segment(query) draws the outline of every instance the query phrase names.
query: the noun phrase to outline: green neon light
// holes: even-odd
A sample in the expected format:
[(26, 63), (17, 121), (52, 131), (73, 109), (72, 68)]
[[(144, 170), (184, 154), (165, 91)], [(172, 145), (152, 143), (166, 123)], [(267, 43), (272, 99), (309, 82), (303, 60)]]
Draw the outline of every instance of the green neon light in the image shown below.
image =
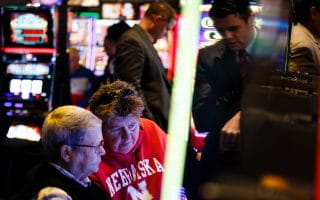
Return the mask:
[(79, 16), (82, 17), (86, 17), (84, 18), (88, 17), (95, 18), (95, 19), (99, 19), (100, 18), (100, 14), (96, 12), (80, 12)]
[(168, 137), (165, 161), (165, 171), (162, 184), (161, 200), (180, 200), (179, 194), (182, 184), (187, 142), (189, 135), (190, 117), (195, 70), (198, 47), (198, 41), (200, 17), (199, 9), (200, 1), (196, 0), (186, 0), (181, 1), (182, 15), (179, 25), (179, 35), (176, 65), (171, 101), (169, 120)]

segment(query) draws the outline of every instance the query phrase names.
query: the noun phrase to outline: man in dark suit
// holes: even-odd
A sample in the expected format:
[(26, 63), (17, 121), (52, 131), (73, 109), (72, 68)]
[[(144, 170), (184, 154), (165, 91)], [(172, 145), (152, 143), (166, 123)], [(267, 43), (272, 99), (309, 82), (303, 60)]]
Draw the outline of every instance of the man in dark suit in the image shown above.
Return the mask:
[(169, 109), (170, 93), (170, 84), (167, 78), (163, 65), (157, 52), (153, 45), (157, 40), (167, 33), (168, 30), (172, 29), (175, 24), (175, 18), (176, 14), (174, 9), (168, 4), (164, 2), (157, 2), (150, 5), (144, 16), (138, 25), (136, 25), (130, 30), (123, 34), (117, 45), (116, 58), (116, 64), (115, 73), (118, 78), (133, 84), (145, 103), (145, 108), (143, 116), (156, 122), (162, 129), (167, 130), (168, 113)]
[(208, 178), (214, 175), (222, 169), (224, 171), (234, 167), (234, 151), (236, 151), (239, 140), (240, 127), (239, 129), (241, 111), (240, 110), (241, 98), (243, 90), (248, 75), (248, 62), (250, 59), (249, 53), (257, 36), (257, 32), (253, 23), (254, 18), (252, 14), (247, 0), (215, 0), (209, 13), (214, 21), (214, 25), (224, 39), (199, 51), (193, 105), (193, 116), (197, 130), (202, 132), (206, 131), (210, 132), (205, 140), (205, 144), (202, 155), (201, 161), (203, 169), (201, 170), (204, 176)]

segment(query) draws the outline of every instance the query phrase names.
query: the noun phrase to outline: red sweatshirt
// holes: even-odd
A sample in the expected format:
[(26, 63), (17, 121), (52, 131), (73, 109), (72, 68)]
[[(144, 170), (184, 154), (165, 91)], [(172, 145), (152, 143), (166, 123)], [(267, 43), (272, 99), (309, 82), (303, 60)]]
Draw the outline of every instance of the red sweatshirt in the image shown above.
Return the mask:
[(164, 169), (163, 162), (164, 164), (164, 159), (166, 140), (166, 134), (151, 120), (140, 118), (140, 127), (139, 136), (137, 142), (131, 151), (127, 154), (123, 154), (114, 152), (108, 148), (106, 148), (106, 153), (103, 157), (99, 167), (99, 171), (91, 176), (92, 180), (96, 182), (106, 190), (114, 200), (129, 200), (142, 199), (146, 200), (153, 199), (160, 199), (161, 180)]

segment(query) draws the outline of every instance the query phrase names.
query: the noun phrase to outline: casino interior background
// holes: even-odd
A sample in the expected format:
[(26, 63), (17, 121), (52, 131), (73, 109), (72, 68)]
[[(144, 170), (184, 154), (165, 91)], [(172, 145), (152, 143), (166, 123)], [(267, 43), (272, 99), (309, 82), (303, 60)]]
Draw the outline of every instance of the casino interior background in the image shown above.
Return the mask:
[[(80, 51), (80, 62), (100, 77), (103, 73), (108, 57), (103, 48), (103, 39), (106, 34), (106, 28), (122, 19), (126, 19), (127, 23), (132, 26), (139, 21), (151, 0), (127, 0), (123, 1), (101, 0), (27, 0), (1, 0), (0, 4), (1, 14), (0, 18), (1, 22), (0, 81), (0, 139), (0, 152), (2, 163), (0, 167), (0, 198), (15, 193), (21, 186), (21, 180), (29, 168), (42, 159), (40, 140), (42, 122), (47, 112), (58, 106), (70, 103), (70, 94), (67, 48), (74, 47)], [(243, 161), (248, 177), (262, 177), (261, 182), (248, 183), (243, 181), (236, 186), (220, 188), (226, 193), (240, 189), (247, 192), (236, 195), (257, 195), (256, 185), (270, 186), (263, 195), (273, 192), (272, 199), (306, 199), (317, 198), (316, 164), (318, 109), (318, 78), (302, 73), (288, 73), (285, 68), (288, 52), (288, 41), (290, 37), (289, 2), (283, 1), (276, 3), (251, 1), (251, 6), (256, 15), (256, 26), (267, 32), (267, 37), (260, 38), (264, 51), (257, 51), (255, 55), (261, 59), (256, 65), (260, 66), (254, 79), (247, 89), (243, 102), (243, 115), (241, 132), (246, 133), (241, 137), (242, 143)], [(177, 38), (179, 34), (179, 24), (155, 45), (170, 79), (174, 76), (177, 51)], [(204, 1), (199, 8), (201, 19), (199, 30), (199, 49), (221, 39), (208, 15), (211, 1)], [(190, 141), (193, 148), (200, 152), (206, 134), (191, 130)], [(261, 14), (262, 8), (273, 9), (279, 7), (283, 15), (274, 16)], [(278, 181), (274, 174), (286, 181), (284, 186), (279, 187), (275, 184), (268, 185), (268, 181)], [(179, 14), (179, 0), (167, 0), (176, 8)], [(281, 28), (265, 23), (275, 20)], [(267, 66), (275, 66), (272, 71)], [(270, 45), (270, 40), (277, 41)], [(270, 54), (276, 55), (270, 58)]]

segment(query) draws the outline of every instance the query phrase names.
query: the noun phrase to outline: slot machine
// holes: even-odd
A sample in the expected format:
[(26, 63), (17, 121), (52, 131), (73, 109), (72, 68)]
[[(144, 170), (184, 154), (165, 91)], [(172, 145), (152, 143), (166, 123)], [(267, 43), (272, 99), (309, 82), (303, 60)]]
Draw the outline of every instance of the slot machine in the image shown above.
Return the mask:
[(1, 7), (1, 39), (2, 37), (1, 50), (0, 83), (0, 99), (1, 119), (6, 125), (7, 129), (4, 134), (8, 138), (15, 138), (36, 141), (40, 140), (40, 131), (42, 122), (46, 114), (51, 109), (53, 88), (53, 80), (55, 68), (55, 60), (54, 37), (53, 27), (54, 23), (53, 14), (53, 9), (46, 7), (8, 7)]

